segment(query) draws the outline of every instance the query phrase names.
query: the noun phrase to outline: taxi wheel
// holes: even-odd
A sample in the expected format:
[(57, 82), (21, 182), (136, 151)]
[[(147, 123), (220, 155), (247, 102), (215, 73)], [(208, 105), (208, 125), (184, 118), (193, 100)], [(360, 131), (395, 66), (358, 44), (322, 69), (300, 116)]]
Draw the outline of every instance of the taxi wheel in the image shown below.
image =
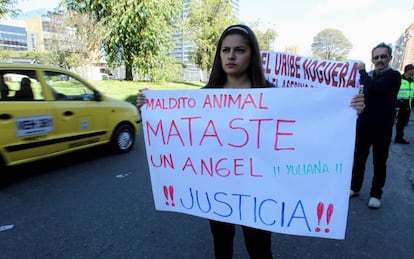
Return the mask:
[(126, 153), (132, 150), (133, 146), (134, 146), (135, 136), (135, 132), (133, 127), (127, 124), (123, 124), (123, 125), (118, 126), (114, 132), (114, 133), (111, 140), (111, 144), (115, 152), (120, 153)]

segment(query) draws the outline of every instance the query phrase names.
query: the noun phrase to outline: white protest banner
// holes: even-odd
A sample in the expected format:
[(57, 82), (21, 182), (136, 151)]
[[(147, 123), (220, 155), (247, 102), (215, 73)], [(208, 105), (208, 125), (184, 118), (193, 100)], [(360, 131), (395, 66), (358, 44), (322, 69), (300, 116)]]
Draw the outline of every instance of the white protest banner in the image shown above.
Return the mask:
[(350, 60), (343, 62), (328, 60), (323, 60), (300, 56), (288, 53), (263, 51), (261, 53), (263, 69), (267, 79), (278, 87), (283, 88), (302, 88), (325, 87), (343, 88), (354, 87), (359, 87), (359, 74), (357, 68), (359, 61), (354, 61)]
[(280, 233), (338, 239), (343, 239), (345, 234), (355, 134), (356, 111), (350, 107), (351, 98), (358, 91), (354, 88), (308, 88), (214, 89), (166, 91), (144, 91), (149, 103), (142, 107), (143, 128), (154, 201), (157, 210), (179, 212), (210, 219), (238, 224)]

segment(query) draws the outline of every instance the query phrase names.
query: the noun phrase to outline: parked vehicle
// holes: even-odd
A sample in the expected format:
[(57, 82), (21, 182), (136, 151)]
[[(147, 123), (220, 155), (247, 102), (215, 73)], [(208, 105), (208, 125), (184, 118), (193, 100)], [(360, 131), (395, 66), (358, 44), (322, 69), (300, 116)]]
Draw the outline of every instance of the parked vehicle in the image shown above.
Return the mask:
[(12, 166), (91, 147), (99, 145), (107, 144), (115, 151), (119, 153), (127, 153), (133, 148), (136, 135), (139, 131), (140, 116), (135, 106), (127, 102), (107, 97), (96, 89), (85, 80), (75, 74), (60, 68), (43, 65), (27, 64), (0, 64), (0, 165)]

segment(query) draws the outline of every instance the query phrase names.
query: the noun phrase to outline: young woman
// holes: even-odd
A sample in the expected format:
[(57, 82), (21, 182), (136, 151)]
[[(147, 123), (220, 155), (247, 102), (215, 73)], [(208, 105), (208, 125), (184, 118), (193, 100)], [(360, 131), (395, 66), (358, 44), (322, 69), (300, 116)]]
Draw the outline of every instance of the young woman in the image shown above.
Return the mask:
[[(235, 25), (227, 28), (222, 34), (219, 40), (211, 73), (210, 78), (205, 88), (255, 88), (272, 87), (272, 85), (266, 81), (262, 67), (258, 42), (252, 30), (248, 27), (244, 25)], [(259, 258), (263, 259), (272, 258), (271, 243), (271, 232), (256, 229), (244, 226), (242, 228), (246, 247), (251, 258)], [(215, 258), (232, 258), (233, 254), (233, 241), (235, 233), (235, 225), (216, 221), (210, 220), (210, 228), (213, 235)]]
[[(258, 88), (273, 87), (275, 86), (266, 81), (262, 67), (259, 48), (257, 38), (251, 29), (247, 26), (239, 24), (228, 27), (222, 34), (219, 40), (210, 77), (208, 82), (204, 89), (209, 88)], [(224, 258), (232, 258), (233, 254), (233, 241), (235, 234), (235, 224), (226, 223), (210, 220), (210, 228), (213, 236), (215, 257), (219, 259)], [(242, 226), (243, 233), (246, 247), (251, 258), (258, 258), (263, 259), (272, 258), (271, 241), (271, 232), (255, 229), (250, 227)], [(364, 96), (362, 94), (354, 96), (351, 102), (351, 106), (355, 108), (358, 113), (362, 112), (364, 105)], [(146, 101), (145, 95), (140, 91), (137, 96), (137, 107), (140, 108)]]

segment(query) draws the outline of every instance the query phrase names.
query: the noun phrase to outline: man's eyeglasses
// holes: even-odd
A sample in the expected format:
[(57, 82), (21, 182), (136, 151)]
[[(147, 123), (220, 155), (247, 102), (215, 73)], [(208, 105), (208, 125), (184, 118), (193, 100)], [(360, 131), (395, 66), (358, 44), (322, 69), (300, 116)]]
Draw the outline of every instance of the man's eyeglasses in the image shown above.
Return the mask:
[(381, 58), (381, 59), (385, 59), (389, 57), (389, 55), (385, 54), (381, 54), (383, 55), (379, 55), (372, 57), (373, 60), (377, 60)]

